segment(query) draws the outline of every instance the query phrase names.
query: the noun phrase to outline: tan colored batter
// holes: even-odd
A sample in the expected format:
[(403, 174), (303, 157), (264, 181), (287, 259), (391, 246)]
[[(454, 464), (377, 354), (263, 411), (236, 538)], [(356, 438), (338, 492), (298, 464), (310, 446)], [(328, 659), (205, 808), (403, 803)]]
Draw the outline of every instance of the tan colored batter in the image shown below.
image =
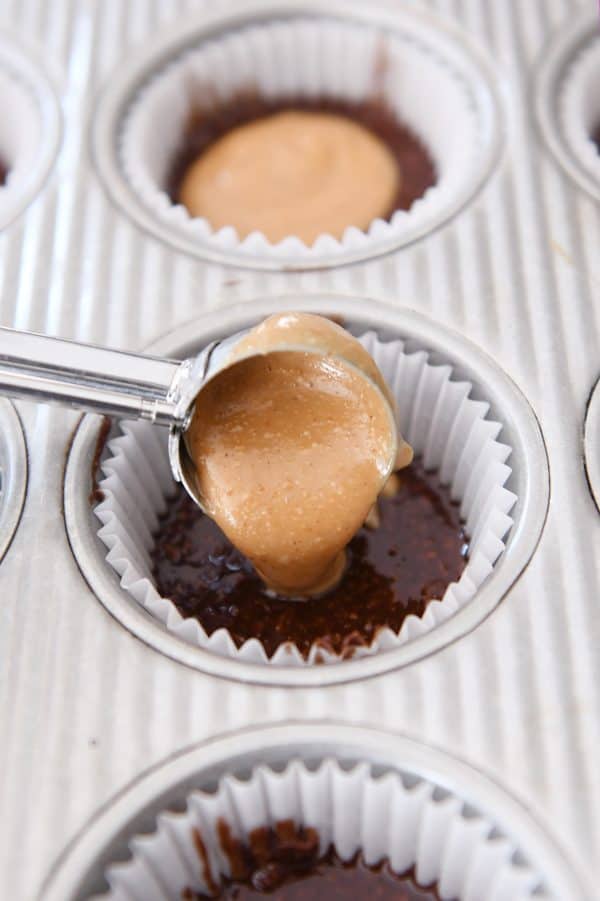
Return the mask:
[(206, 218), (215, 229), (233, 225), (241, 239), (254, 231), (261, 231), (273, 244), (293, 234), (310, 246), (320, 234), (328, 234), (340, 239), (348, 226), (366, 230), (374, 219), (389, 215), (400, 186), (400, 172), (395, 158), (385, 143), (363, 126), (341, 115), (319, 112), (290, 112), (278, 113), (235, 128), (210, 147), (189, 167), (181, 185), (180, 200), (193, 216)]
[[(413, 451), (398, 437), (387, 387), (371, 357), (353, 337), (329, 320), (306, 314), (281, 314), (267, 319), (236, 347), (230, 366), (216, 376), (200, 393), (186, 441), (197, 468), (197, 484), (206, 509), (230, 539), (250, 560), (270, 588), (281, 594), (297, 597), (318, 594), (333, 586), (342, 575), (345, 559), (344, 549), (366, 517), (393, 468), (410, 463)], [(309, 351), (292, 348), (309, 346)]]

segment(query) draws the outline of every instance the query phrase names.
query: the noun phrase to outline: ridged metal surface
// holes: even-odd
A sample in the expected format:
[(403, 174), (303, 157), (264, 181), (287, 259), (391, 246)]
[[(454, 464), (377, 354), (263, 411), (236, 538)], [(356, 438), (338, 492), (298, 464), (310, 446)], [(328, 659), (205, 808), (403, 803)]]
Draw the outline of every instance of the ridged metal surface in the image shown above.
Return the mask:
[(201, 675), (158, 655), (122, 629), (90, 594), (70, 554), (61, 511), (63, 464), (76, 416), (60, 411), (20, 404), (30, 455), (28, 497), (19, 529), (0, 570), (0, 810), (0, 898), (33, 899), (54, 859), (96, 809), (142, 770), (184, 746), (225, 730), (292, 717), (346, 720), (398, 731), (453, 752), (507, 787), (557, 839), (583, 877), (590, 879), (589, 899), (600, 896), (593, 888), (600, 858), (600, 692), (600, 519), (589, 494), (582, 464), (581, 433), (586, 400), (600, 369), (600, 205), (576, 188), (548, 154), (536, 132), (532, 109), (533, 67), (554, 31), (585, 6), (569, 0), (434, 0), (426, 6), (460, 26), (495, 62), (505, 104), (506, 148), (500, 167), (474, 203), (449, 225), (415, 245), (385, 259), (319, 274), (277, 275), (212, 267), (175, 253), (139, 231), (111, 206), (90, 164), (88, 126), (96, 93), (117, 62), (149, 33), (202, 4), (168, 0), (56, 0), (4, 0), (0, 19), (34, 45), (61, 94), (66, 125), (63, 144), (53, 173), (37, 200), (0, 238), (0, 323), (137, 349), (196, 314), (228, 302), (291, 290), (352, 292), (410, 306), (462, 332), (494, 356), (525, 392), (541, 420), (550, 460), (552, 489), (549, 517), (536, 556), (511, 593), (486, 622), (456, 644), (406, 670), (348, 686), (294, 691), (251, 687)]

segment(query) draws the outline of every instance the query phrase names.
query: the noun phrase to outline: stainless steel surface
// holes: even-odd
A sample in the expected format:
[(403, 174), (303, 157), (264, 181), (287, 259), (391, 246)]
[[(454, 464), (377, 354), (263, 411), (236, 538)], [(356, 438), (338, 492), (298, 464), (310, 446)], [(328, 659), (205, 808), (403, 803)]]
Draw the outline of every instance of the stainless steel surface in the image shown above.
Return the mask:
[(16, 398), (44, 403), (58, 403), (79, 410), (123, 418), (148, 420), (157, 425), (183, 426), (186, 417), (179, 419), (176, 414), (178, 395), (174, 390), (175, 381), (180, 378), (181, 362), (148, 357), (6, 328), (0, 328), (0, 393)]
[(182, 640), (153, 618), (120, 586), (115, 570), (106, 563), (106, 549), (96, 536), (100, 525), (89, 503), (91, 487), (91, 464), (97, 443), (99, 424), (97, 419), (86, 417), (76, 432), (67, 463), (64, 487), (64, 506), (66, 526), (73, 553), (90, 587), (115, 618), (150, 646), (187, 665), (217, 676), (268, 685), (321, 686), (366, 678), (407, 665), (459, 639), (489, 615), (517, 579), (534, 552), (544, 526), (549, 498), (549, 481), (546, 452), (537, 421), (525, 398), (492, 360), (451, 330), (445, 329), (411, 311), (393, 309), (366, 298), (360, 299), (322, 294), (312, 299), (292, 295), (266, 300), (258, 298), (252, 302), (223, 310), (189, 323), (150, 346), (151, 353), (192, 356), (197, 348), (249, 327), (278, 309), (316, 312), (342, 317), (348, 327), (355, 330), (374, 328), (384, 337), (402, 337), (411, 348), (428, 350), (436, 361), (451, 363), (458, 377), (474, 384), (473, 395), (489, 403), (492, 417), (503, 424), (502, 440), (514, 449), (510, 461), (513, 473), (507, 485), (519, 498), (512, 513), (515, 523), (507, 539), (507, 547), (475, 599), (439, 627), (395, 650), (331, 666), (305, 667), (265, 666), (226, 658)]
[(12, 404), (5, 399), (0, 399), (0, 562), (7, 552), (21, 515), (27, 488), (27, 464), (26, 447), (20, 420)]
[(361, 761), (370, 763), (377, 775), (392, 770), (408, 781), (424, 779), (462, 799), (472, 810), (492, 819), (499, 836), (507, 836), (520, 858), (544, 874), (544, 889), (539, 896), (582, 901), (589, 897), (590, 888), (578, 880), (562, 850), (549, 839), (540, 823), (507, 792), (476, 770), (437, 749), (420, 744), (406, 737), (373, 730), (336, 724), (299, 723), (295, 722), (253, 731), (237, 732), (206, 743), (186, 748), (144, 773), (104, 807), (78, 834), (43, 888), (40, 901), (82, 901), (105, 887), (102, 876), (105, 865), (127, 856), (128, 839), (135, 834), (152, 830), (157, 814), (170, 807), (180, 807), (190, 792), (196, 789), (213, 790), (221, 776), (230, 773), (245, 777), (262, 762), (277, 769), (292, 759), (299, 759), (312, 766), (329, 757), (349, 766)]
[[(201, 0), (102, 0), (56, 0), (3, 0), (0, 18), (48, 69), (64, 112), (64, 138), (53, 170), (33, 203), (0, 234), (0, 322), (5, 325), (137, 351), (176, 328), (177, 347), (186, 344), (185, 322), (233, 304), (299, 291), (317, 297), (326, 291), (373, 297), (403, 315), (411, 308), (473, 341), (513, 379), (536, 412), (547, 449), (551, 479), (550, 505), (541, 540), (526, 569), (495, 610), (469, 634), (411, 665), (362, 682), (286, 690), (214, 677), (174, 661), (125, 630), (89, 590), (71, 553), (62, 511), (65, 459), (79, 417), (71, 411), (18, 402), (29, 454), (28, 494), (19, 526), (0, 566), (0, 897), (28, 901), (35, 897), (59, 854), (103, 804), (149, 767), (219, 733), (292, 719), (342, 722), (398, 732), (459, 758), (515, 797), (563, 850), (586, 886), (585, 901), (595, 901), (600, 870), (600, 774), (596, 760), (600, 739), (600, 521), (582, 467), (582, 433), (586, 404), (598, 375), (600, 340), (600, 209), (596, 200), (563, 171), (539, 134), (534, 113), (538, 97), (536, 67), (578, 15), (592, 15), (590, 0), (427, 0), (417, 7), (444, 19), (485, 62), (503, 107), (506, 130), (503, 156), (477, 196), (446, 225), (413, 244), (379, 259), (319, 272), (260, 272), (205, 263), (146, 233), (107, 197), (89, 153), (98, 92), (119, 90), (111, 78), (125, 58), (143, 56), (156, 35), (215, 13), (215, 5)], [(330, 0), (326, 10), (344, 11), (347, 2)], [(372, 8), (357, 2), (363, 16)], [(357, 316), (369, 313), (357, 302)], [(389, 0), (388, 15), (399, 5)]]

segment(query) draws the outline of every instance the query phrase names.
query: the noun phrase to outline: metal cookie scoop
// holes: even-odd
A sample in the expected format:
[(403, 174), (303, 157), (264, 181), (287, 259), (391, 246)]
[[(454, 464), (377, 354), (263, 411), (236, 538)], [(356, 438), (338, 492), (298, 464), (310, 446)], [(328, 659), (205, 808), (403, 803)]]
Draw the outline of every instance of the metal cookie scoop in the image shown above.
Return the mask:
[[(0, 327), (0, 394), (47, 403), (56, 403), (76, 409), (118, 418), (139, 419), (170, 428), (169, 445), (170, 466), (175, 480), (182, 483), (188, 493), (203, 510), (204, 504), (196, 484), (196, 469), (188, 451), (184, 435), (191, 421), (197, 395), (212, 378), (232, 363), (232, 351), (251, 330), (246, 330), (210, 344), (197, 355), (182, 362), (104, 348)], [(323, 353), (318, 347), (282, 341), (269, 348), (269, 353), (288, 351)], [(400, 452), (395, 445), (390, 454), (389, 473), (393, 470), (406, 445), (400, 440)], [(233, 362), (238, 362), (264, 350), (248, 350)]]
[(195, 357), (181, 361), (141, 355), (0, 327), (0, 394), (46, 403), (56, 403), (76, 409), (118, 418), (139, 419), (170, 428), (169, 447), (170, 464), (175, 479), (181, 482), (194, 500), (202, 507), (195, 485), (195, 471), (183, 437), (192, 417), (195, 398), (203, 386), (219, 369), (227, 350), (242, 335), (235, 335), (221, 342), (212, 342)]

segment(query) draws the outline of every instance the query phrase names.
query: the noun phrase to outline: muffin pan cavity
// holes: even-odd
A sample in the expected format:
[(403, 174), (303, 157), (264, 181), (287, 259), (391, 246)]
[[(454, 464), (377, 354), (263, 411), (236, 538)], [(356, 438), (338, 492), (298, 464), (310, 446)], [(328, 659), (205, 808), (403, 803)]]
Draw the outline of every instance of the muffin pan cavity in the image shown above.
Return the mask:
[[(292, 723), (234, 735), (189, 749), (143, 776), (111, 803), (82, 831), (51, 877), (41, 897), (46, 901), (96, 899), (131, 901), (142, 896), (149, 901), (182, 896), (184, 889), (206, 890), (206, 871), (216, 881), (231, 874), (231, 862), (218, 837), (219, 822), (227, 824), (234, 838), (244, 843), (253, 830), (292, 821), (294, 826), (317, 830), (320, 854), (332, 844), (340, 857), (348, 861), (360, 852), (368, 865), (387, 858), (394, 873), (411, 873), (419, 885), (436, 887), (441, 899), (512, 901), (531, 899), (577, 899), (585, 897), (562, 854), (527, 812), (497, 785), (454, 758), (405, 738), (355, 727)], [(193, 830), (201, 836), (207, 862), (201, 860)]]
[(0, 107), (3, 113), (0, 119), (0, 229), (6, 227), (31, 201), (43, 185), (57, 153), (61, 135), (62, 122), (58, 100), (45, 74), (34, 57), (20, 47), (11, 34), (0, 31)]
[(536, 111), (540, 127), (547, 143), (556, 158), (577, 183), (594, 197), (600, 200), (600, 90), (600, 37), (597, 11), (586, 10), (566, 28), (561, 28), (550, 47), (545, 52), (537, 73)]
[(291, 645), (282, 645), (271, 658), (254, 638), (237, 647), (223, 628), (208, 637), (194, 618), (183, 619), (170, 601), (160, 596), (153, 582), (149, 556), (159, 515), (173, 487), (168, 467), (166, 436), (150, 426), (122, 424), (104, 450), (98, 486), (102, 499), (94, 508), (89, 500), (99, 429), (97, 418), (85, 417), (76, 435), (67, 466), (65, 484), (65, 512), (72, 549), (93, 591), (123, 624), (158, 649), (199, 669), (247, 680), (279, 684), (321, 684), (368, 676), (418, 659), (469, 631), (493, 609), (518, 575), (535, 548), (545, 518), (548, 496), (548, 472), (543, 442), (532, 410), (508, 378), (471, 345), (414, 313), (402, 312), (361, 298), (361, 302), (324, 295), (311, 298), (288, 297), (230, 308), (189, 324), (152, 347), (153, 352), (170, 356), (190, 356), (211, 340), (237, 332), (278, 310), (295, 309), (341, 316), (346, 326), (370, 347), (399, 401), (401, 428), (428, 469), (436, 469), (460, 506), (471, 543), (469, 560), (459, 581), (449, 586), (442, 598), (430, 602), (423, 617), (408, 616), (398, 634), (383, 628), (369, 647), (358, 648), (349, 660), (311, 650), (306, 660)]
[(25, 499), (27, 480), (27, 462), (25, 441), (19, 418), (13, 406), (8, 400), (0, 398), (0, 562), (8, 549), (18, 525)]
[[(372, 257), (414, 241), (450, 218), (471, 199), (489, 174), (499, 155), (501, 144), (499, 105), (486, 64), (458, 35), (429, 14), (403, 9), (363, 9), (360, 4), (322, 4), (310, 1), (289, 3), (265, 2), (187, 21), (178, 32), (156, 42), (114, 75), (96, 109), (93, 140), (96, 163), (112, 196), (138, 223), (173, 246), (203, 258), (271, 269), (323, 267)], [(258, 228), (241, 237), (230, 224), (213, 228), (208, 219), (191, 216), (169, 191), (170, 173), (191, 120), (211, 114), (240, 97), (259, 97), (272, 104), (286, 98), (310, 104), (321, 100), (348, 104), (381, 103), (427, 150), (436, 171), (436, 181), (406, 209), (398, 209), (385, 218), (375, 218), (365, 230), (349, 225), (340, 237), (323, 232), (308, 244), (292, 234), (272, 244)]]

